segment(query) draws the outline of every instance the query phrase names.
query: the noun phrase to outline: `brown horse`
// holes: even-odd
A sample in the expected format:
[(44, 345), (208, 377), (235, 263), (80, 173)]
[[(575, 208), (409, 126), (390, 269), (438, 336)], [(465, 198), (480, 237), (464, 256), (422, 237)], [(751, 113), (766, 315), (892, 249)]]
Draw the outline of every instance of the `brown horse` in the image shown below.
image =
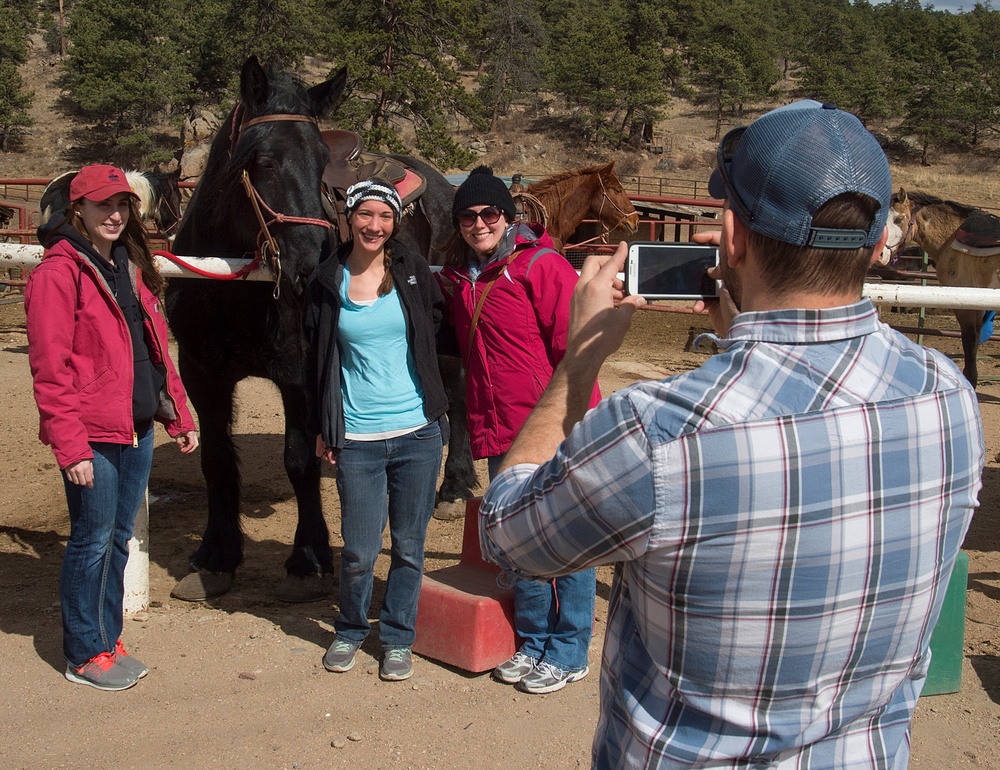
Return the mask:
[[(530, 185), (522, 199), (528, 220), (542, 222), (557, 247), (561, 248), (584, 219), (597, 219), (608, 232), (624, 225), (632, 234), (637, 230), (639, 218), (614, 169), (614, 161), (604, 165), (566, 171)], [(524, 195), (515, 193), (516, 199)], [(534, 202), (541, 204), (540, 209)]]
[[(1000, 255), (976, 256), (956, 249), (952, 245), (957, 232), (966, 219), (977, 211), (974, 207), (946, 200), (918, 191), (908, 193), (902, 188), (893, 197), (887, 225), (889, 232), (886, 247), (893, 256), (905, 245), (915, 244), (921, 247), (935, 265), (938, 282), (943, 286), (985, 288), (1000, 288)], [(954, 310), (960, 326), (964, 356), (964, 374), (974, 387), (978, 384), (977, 355), (983, 318), (983, 310)]]

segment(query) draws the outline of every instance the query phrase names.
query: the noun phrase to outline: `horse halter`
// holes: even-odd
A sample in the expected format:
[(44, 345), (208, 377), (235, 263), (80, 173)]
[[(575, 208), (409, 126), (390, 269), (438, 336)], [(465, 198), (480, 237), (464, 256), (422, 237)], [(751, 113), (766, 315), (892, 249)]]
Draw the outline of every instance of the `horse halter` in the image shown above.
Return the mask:
[(172, 215), (174, 221), (170, 226), (162, 230), (162, 234), (168, 238), (172, 238), (179, 228), (182, 214), (171, 206), (164, 196), (158, 196), (157, 202), (152, 214), (152, 218), (158, 230), (160, 229), (159, 223), (160, 213), (163, 210)]
[[(598, 178), (601, 188), (602, 195), (601, 206), (598, 213), (598, 218), (603, 229), (604, 240), (606, 240), (611, 231), (621, 226), (632, 214), (629, 214), (611, 198), (607, 190), (604, 182), (603, 175), (599, 173)], [(612, 228), (604, 224), (603, 215), (603, 211), (605, 203), (609, 203), (622, 215)]]
[(909, 220), (907, 229), (900, 241), (895, 246), (890, 248), (890, 257), (895, 258), (904, 247), (911, 242), (911, 239), (916, 228), (916, 215), (922, 207), (910, 205), (910, 209)]
[[(241, 176), (243, 185), (260, 226), (254, 258), (251, 264), (256, 267), (265, 259), (275, 279), (273, 298), (278, 299), (280, 295), (280, 284), (282, 273), (280, 248), (269, 227), (276, 224), (308, 224), (322, 227), (329, 231), (334, 225), (325, 219), (284, 215), (271, 209), (253, 185), (247, 170), (243, 168)], [(298, 114), (279, 113), (261, 116), (242, 122), (236, 127), (236, 115), (242, 107), (240, 103), (234, 113), (230, 147), (233, 147), (245, 128), (269, 122), (307, 122), (318, 126), (318, 120), (314, 117)], [(265, 219), (264, 210), (270, 215), (270, 219)]]

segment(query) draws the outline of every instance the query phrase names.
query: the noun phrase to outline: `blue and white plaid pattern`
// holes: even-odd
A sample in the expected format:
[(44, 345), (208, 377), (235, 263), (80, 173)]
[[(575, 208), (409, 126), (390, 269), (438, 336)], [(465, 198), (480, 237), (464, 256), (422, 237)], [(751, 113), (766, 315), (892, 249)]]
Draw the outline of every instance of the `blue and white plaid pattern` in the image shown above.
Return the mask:
[(550, 576), (609, 563), (616, 563), (602, 667), (601, 714), (594, 745), (595, 768), (889, 768), (906, 766), (909, 722), (930, 661), (927, 649), (951, 570), (977, 502), (984, 451), (976, 394), (949, 360), (910, 341), (881, 324), (868, 300), (842, 309), (741, 314), (718, 354), (697, 370), (660, 382), (643, 382), (620, 391), (589, 413), (545, 466), (516, 465), (493, 481), (480, 511), (484, 556), (523, 575)]

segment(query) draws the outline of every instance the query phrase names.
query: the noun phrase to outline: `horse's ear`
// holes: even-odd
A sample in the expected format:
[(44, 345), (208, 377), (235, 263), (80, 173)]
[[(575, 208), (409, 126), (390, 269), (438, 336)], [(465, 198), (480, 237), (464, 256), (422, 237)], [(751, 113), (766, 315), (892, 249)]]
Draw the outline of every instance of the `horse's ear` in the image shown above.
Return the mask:
[(264, 106), (267, 100), (269, 87), (267, 74), (255, 55), (251, 55), (245, 62), (241, 71), (240, 86), (241, 99), (244, 104)]
[(907, 203), (907, 194), (904, 188), (901, 187), (898, 192), (896, 198), (899, 203)]
[(308, 89), (307, 93), (312, 104), (314, 114), (317, 118), (326, 115), (339, 101), (345, 89), (347, 78), (347, 69), (345, 65), (332, 78)]

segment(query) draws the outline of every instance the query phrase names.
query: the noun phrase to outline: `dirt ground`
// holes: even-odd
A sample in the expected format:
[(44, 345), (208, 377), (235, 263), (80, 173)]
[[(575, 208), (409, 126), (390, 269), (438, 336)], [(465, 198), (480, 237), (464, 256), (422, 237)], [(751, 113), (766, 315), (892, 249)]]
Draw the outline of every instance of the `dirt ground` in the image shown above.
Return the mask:
[[(598, 713), (598, 676), (611, 573), (599, 572), (596, 632), (591, 650), (591, 675), (556, 694), (529, 697), (480, 675), (470, 675), (416, 655), (414, 678), (404, 683), (382, 683), (377, 675), (375, 635), (369, 638), (353, 671), (340, 675), (324, 672), (320, 658), (332, 638), (333, 600), (287, 606), (273, 598), (294, 529), (294, 502), (281, 465), (281, 407), (271, 384), (254, 380), (241, 384), (236, 432), (242, 453), (247, 561), (231, 593), (217, 601), (189, 604), (169, 599), (170, 589), (183, 575), (204, 525), (205, 493), (196, 458), (182, 457), (159, 429), (151, 483), (150, 561), (151, 607), (125, 623), (124, 638), (128, 648), (152, 668), (149, 676), (128, 692), (106, 693), (68, 683), (62, 676), (57, 573), (69, 527), (54, 457), (36, 438), (37, 419), (31, 395), (22, 304), (0, 305), (0, 388), (5, 440), (0, 445), (6, 481), (0, 489), (0, 676), (8, 693), (0, 700), (0, 720), (7, 738), (0, 742), (0, 768), (328, 768), (573, 768), (589, 766), (590, 744)], [(987, 428), (985, 487), (966, 545), (971, 558), (962, 687), (959, 693), (922, 698), (915, 718), (911, 767), (921, 770), (970, 767), (1000, 769), (996, 737), (1000, 731), (1000, 499), (1000, 365), (989, 343), (982, 349), (980, 401)], [(703, 328), (702, 318), (646, 310), (638, 315), (625, 345), (601, 374), (602, 387), (609, 392), (639, 378), (660, 377), (696, 366), (708, 354), (683, 352), (691, 326)], [(458, 561), (462, 523), (433, 521), (427, 539), (427, 570)], [(335, 548), (339, 552), (339, 514), (333, 478), (323, 478), (324, 504)], [(388, 558), (380, 558), (371, 617), (377, 617)], [(930, 337), (930, 342), (955, 352), (956, 341)]]

